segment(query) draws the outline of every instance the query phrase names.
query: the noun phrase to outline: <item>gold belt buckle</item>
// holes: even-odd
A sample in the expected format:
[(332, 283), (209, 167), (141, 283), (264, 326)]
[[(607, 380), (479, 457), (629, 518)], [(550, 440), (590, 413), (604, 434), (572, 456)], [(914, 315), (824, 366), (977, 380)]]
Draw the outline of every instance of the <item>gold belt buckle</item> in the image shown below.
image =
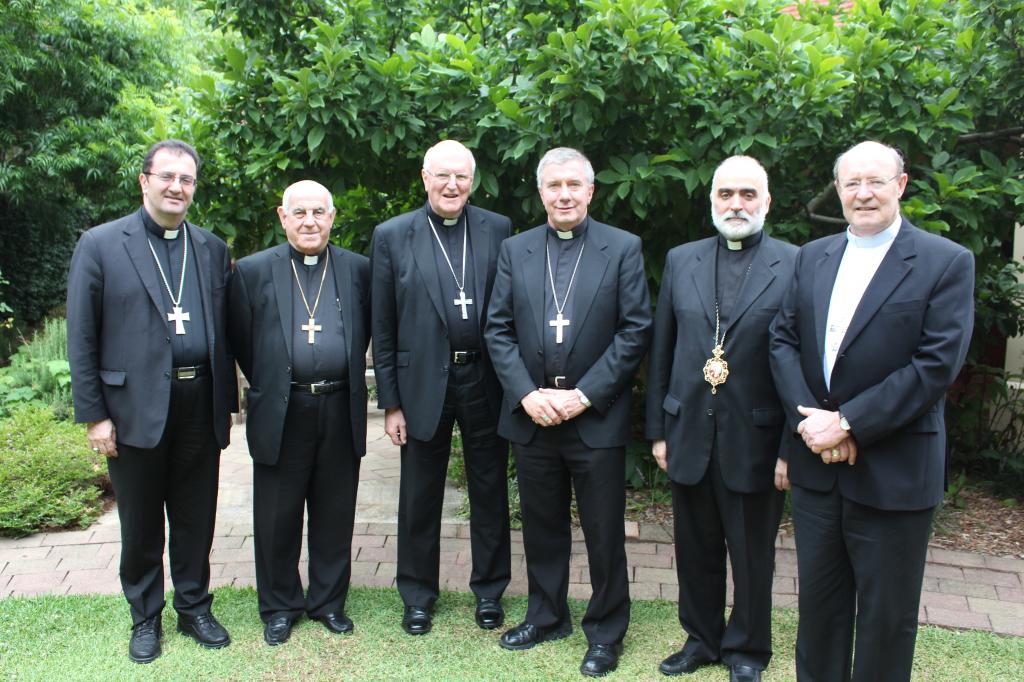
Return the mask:
[(184, 367), (176, 369), (176, 377), (180, 380), (189, 380), (193, 379), (197, 376), (196, 367), (192, 366), (193, 367)]

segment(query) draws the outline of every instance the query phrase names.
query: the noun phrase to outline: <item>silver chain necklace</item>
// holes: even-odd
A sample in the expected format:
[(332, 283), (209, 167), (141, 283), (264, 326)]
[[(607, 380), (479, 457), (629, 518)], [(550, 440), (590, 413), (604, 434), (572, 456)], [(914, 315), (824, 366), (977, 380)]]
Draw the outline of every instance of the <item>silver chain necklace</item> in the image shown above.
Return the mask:
[(168, 321), (175, 322), (175, 335), (185, 335), (184, 321), (190, 321), (190, 313), (182, 311), (181, 303), (187, 263), (188, 245), (189, 241), (188, 236), (187, 224), (183, 223), (184, 236), (181, 274), (178, 287), (177, 299), (171, 290), (169, 282), (163, 270), (152, 243), (147, 234), (147, 241), (162, 281), (172, 303), (172, 312), (167, 314)]
[(571, 321), (563, 317), (563, 312), (564, 308), (567, 303), (574, 281), (585, 247), (585, 242), (582, 244), (568, 284), (566, 292), (561, 304), (559, 305), (550, 258), (549, 247), (546, 240), (545, 245), (547, 268), (555, 306), (556, 310), (556, 316), (554, 320), (549, 320), (548, 325), (555, 328), (556, 332), (556, 343), (560, 345), (563, 341), (563, 328), (569, 326)]
[(462, 282), (456, 273), (445, 248), (440, 239), (437, 231), (428, 213), (427, 218), (434, 237), (444, 257), (459, 291), (459, 297), (453, 300), (454, 305), (461, 308), (461, 319), (468, 320), (468, 306), (473, 304), (473, 299), (466, 298), (464, 288), (466, 281), (466, 277), (465, 273), (466, 267), (468, 220), (463, 220), (464, 227), (462, 251), (461, 278)]

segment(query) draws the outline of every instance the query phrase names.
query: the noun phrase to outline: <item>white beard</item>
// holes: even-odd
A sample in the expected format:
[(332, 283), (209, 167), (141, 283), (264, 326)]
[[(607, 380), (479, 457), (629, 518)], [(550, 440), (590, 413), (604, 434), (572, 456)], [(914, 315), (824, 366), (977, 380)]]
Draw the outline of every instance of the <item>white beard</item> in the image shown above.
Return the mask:
[[(729, 241), (740, 241), (755, 234), (762, 229), (767, 212), (763, 208), (754, 216), (743, 210), (735, 212), (729, 211), (723, 214), (712, 212), (713, 223), (720, 234)], [(746, 222), (737, 224), (726, 220), (733, 217), (743, 218)]]

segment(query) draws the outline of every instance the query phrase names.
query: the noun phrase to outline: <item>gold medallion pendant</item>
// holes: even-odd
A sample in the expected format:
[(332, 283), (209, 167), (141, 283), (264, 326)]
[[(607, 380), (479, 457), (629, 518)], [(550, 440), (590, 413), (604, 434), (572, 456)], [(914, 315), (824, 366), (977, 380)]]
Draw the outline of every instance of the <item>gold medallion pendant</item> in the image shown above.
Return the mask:
[(705, 364), (703, 370), (704, 378), (712, 387), (712, 394), (717, 394), (717, 386), (725, 383), (729, 374), (728, 362), (723, 357), (723, 349), (721, 344), (717, 344), (713, 349), (712, 353), (713, 357), (708, 359)]

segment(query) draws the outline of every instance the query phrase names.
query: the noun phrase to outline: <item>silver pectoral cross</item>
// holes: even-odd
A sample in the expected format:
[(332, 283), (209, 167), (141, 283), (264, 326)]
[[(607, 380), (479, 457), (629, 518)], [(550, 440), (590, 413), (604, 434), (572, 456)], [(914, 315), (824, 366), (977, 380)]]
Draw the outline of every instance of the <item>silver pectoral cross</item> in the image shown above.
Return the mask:
[(172, 306), (172, 312), (167, 314), (168, 320), (175, 323), (175, 335), (183, 335), (186, 333), (183, 321), (190, 321), (190, 314), (187, 312), (183, 312), (181, 306)]
[(322, 326), (315, 323), (315, 317), (310, 316), (307, 324), (301, 325), (301, 331), (308, 331), (308, 343), (313, 344), (315, 340), (315, 333), (321, 331), (322, 331)]
[(455, 306), (461, 307), (461, 319), (468, 320), (467, 307), (473, 303), (473, 299), (466, 298), (464, 290), (460, 290), (459, 294), (459, 298), (454, 299), (453, 302)]
[(549, 320), (548, 325), (556, 328), (556, 343), (559, 344), (563, 343), (563, 327), (566, 327), (570, 325), (570, 320), (564, 318), (562, 312), (557, 312), (555, 320)]

